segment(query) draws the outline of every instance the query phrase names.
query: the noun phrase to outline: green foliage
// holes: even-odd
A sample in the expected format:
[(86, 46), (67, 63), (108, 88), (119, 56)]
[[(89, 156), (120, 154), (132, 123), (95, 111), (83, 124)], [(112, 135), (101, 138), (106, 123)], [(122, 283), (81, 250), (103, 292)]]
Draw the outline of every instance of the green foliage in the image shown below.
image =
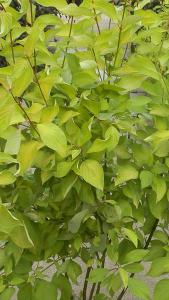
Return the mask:
[[(107, 0), (84, 0), (79, 7), (72, 3), (68, 5), (65, 0), (18, 0), (18, 9), (13, 8), (11, 1), (0, 0), (0, 48), (3, 64), (0, 68), (0, 240), (0, 300), (11, 300), (16, 291), (18, 300), (76, 300), (97, 300), (124, 299), (127, 290), (137, 298), (147, 300), (168, 299), (168, 279), (163, 279), (158, 282), (152, 296), (145, 282), (134, 278), (135, 274), (143, 271), (146, 263), (151, 263), (147, 276), (156, 277), (169, 273), (168, 237), (169, 165), (169, 53), (169, 40), (168, 29), (169, 1), (161, 1), (157, 11), (148, 10), (151, 1), (120, 1), (120, 5), (116, 6)], [(68, 18), (50, 14), (36, 17), (36, 4), (55, 9)], [(85, 284), (79, 286), (78, 281), (81, 274)], [(78, 284), (78, 295), (73, 291)], [(84, 276), (81, 266), (85, 268), (86, 276)], [(105, 264), (107, 257), (111, 262)]]

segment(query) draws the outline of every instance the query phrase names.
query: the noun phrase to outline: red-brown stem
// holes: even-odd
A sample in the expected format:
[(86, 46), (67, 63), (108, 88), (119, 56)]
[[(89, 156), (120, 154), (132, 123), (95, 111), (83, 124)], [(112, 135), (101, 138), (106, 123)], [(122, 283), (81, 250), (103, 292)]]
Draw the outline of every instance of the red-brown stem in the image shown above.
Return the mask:
[(95, 7), (94, 6), (94, 0), (92, 0), (93, 8), (94, 16), (96, 17), (94, 17), (98, 31), (99, 35), (101, 34), (101, 30), (100, 29), (98, 20)]
[[(33, 12), (32, 0), (29, 0), (30, 11), (31, 23), (31, 27), (32, 27), (34, 23)], [(33, 53), (34, 61), (34, 67), (36, 73), (37, 70), (36, 55), (36, 53), (35, 49)]]
[(88, 267), (86, 273), (84, 284), (83, 291), (83, 300), (86, 300), (87, 298), (87, 294), (88, 280), (90, 273), (92, 269), (92, 267)]
[(35, 80), (39, 88), (40, 92), (42, 96), (46, 106), (47, 106), (47, 102), (42, 90), (42, 89), (39, 82), (35, 69), (33, 67), (29, 57), (27, 57), (29, 63), (32, 69), (34, 74)]
[(18, 102), (16, 98), (13, 94), (11, 90), (10, 93), (13, 99), (17, 105), (22, 111), (26, 117), (30, 125), (31, 127), (32, 125), (32, 127), (38, 135), (40, 137), (39, 133), (36, 128), (33, 124), (29, 117), (27, 113), (22, 106), (19, 101)]
[[(12, 31), (12, 30), (9, 31), (10, 43), (12, 54), (13, 63), (15, 64), (15, 59), (13, 46)], [(5, 13), (6, 11), (6, 10), (2, 3), (0, 3), (0, 5), (2, 9), (2, 11), (3, 9)]]
[(94, 291), (95, 291), (96, 284), (95, 282), (92, 286), (89, 297), (89, 300), (92, 300), (93, 298)]

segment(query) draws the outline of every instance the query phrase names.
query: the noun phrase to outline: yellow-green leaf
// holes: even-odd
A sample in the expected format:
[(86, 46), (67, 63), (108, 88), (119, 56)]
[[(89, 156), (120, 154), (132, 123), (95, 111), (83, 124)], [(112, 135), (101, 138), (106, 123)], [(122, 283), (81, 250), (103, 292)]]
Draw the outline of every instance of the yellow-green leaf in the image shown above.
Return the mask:
[(93, 186), (101, 190), (103, 190), (104, 186), (104, 174), (102, 166), (100, 165), (98, 161), (88, 159), (83, 162), (82, 163), (80, 167), (79, 174), (84, 180)]
[(66, 137), (63, 131), (56, 125), (52, 123), (48, 123), (50, 124), (38, 124), (37, 127), (42, 140), (45, 145), (57, 152), (60, 156), (65, 157), (67, 154), (67, 142)]

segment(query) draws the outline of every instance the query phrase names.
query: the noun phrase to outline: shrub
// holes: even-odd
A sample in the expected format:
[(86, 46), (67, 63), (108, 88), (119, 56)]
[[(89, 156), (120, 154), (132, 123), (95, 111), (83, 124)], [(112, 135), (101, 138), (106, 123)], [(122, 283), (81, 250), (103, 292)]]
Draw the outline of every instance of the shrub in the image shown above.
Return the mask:
[[(83, 284), (79, 289), (79, 299), (87, 300), (124, 299), (127, 290), (138, 298), (147, 300), (152, 298), (146, 283), (135, 278), (135, 274), (142, 272), (146, 262), (152, 263), (147, 276), (157, 277), (169, 272), (168, 237), (168, 220), (169, 120), (169, 89), (168, 66), (169, 62), (168, 17), (168, 9), (169, 1), (161, 1), (158, 12), (144, 9), (152, 1), (124, 1), (117, 7), (105, 0), (85, 0), (79, 7), (74, 4), (67, 5), (66, 0), (19, 0), (19, 9), (11, 8), (10, 1), (0, 0), (0, 38), (1, 56), (6, 64), (0, 68), (0, 200), (0, 266), (1, 270), (0, 285), (0, 300), (9, 300), (17, 289), (17, 300), (64, 300), (75, 299), (74, 290), (81, 272), (82, 261), (86, 273)], [(162, 279), (155, 287), (153, 299), (168, 299), (168, 279)], [(37, 4), (47, 7), (53, 7), (68, 18), (63, 19), (53, 14), (48, 14), (35, 18), (35, 8)], [(46, 272), (52, 268), (53, 273), (47, 279)]]

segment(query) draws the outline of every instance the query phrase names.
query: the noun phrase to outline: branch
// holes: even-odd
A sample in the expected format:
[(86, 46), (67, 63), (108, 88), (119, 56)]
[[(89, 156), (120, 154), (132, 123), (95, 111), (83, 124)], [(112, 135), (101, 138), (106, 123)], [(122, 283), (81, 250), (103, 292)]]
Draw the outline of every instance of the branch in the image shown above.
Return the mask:
[(15, 59), (14, 52), (13, 43), (12, 34), (12, 30), (10, 30), (9, 33), (10, 39), (10, 43), (12, 55), (13, 62), (15, 65)]
[[(72, 15), (71, 20), (69, 32), (68, 39), (67, 43), (66, 50), (65, 52), (67, 53), (70, 42), (70, 38), (72, 33), (73, 23), (74, 19)], [(64, 67), (66, 56), (64, 53), (64, 56), (61, 68), (63, 69)]]
[(114, 62), (113, 66), (115, 67), (118, 56), (120, 46), (122, 31), (123, 27), (123, 23), (125, 15), (126, 7), (126, 0), (125, 3), (123, 6), (122, 17), (119, 29), (119, 33), (117, 47), (115, 56), (114, 61)]
[(98, 31), (99, 35), (101, 34), (101, 30), (100, 29), (98, 20), (95, 7), (94, 6), (94, 0), (92, 0), (93, 8), (94, 16), (96, 17), (94, 17)]
[[(9, 32), (10, 39), (10, 43), (12, 54), (13, 63), (15, 64), (15, 59), (13, 46), (12, 31), (11, 29)], [(6, 11), (6, 10), (3, 4), (1, 2), (0, 5), (2, 9), (2, 11), (3, 9), (5, 13)]]
[(38, 86), (41, 94), (46, 106), (47, 106), (47, 101), (44, 95), (41, 87), (39, 81), (35, 70), (32, 65), (29, 57), (27, 57), (27, 59), (31, 67), (34, 74), (35, 79)]
[[(106, 255), (107, 249), (105, 249), (102, 256), (101, 261), (101, 268), (104, 268), (105, 264)], [(97, 286), (96, 293), (95, 292), (96, 295), (99, 294), (101, 286), (101, 282), (99, 282)]]
[(91, 291), (89, 296), (89, 300), (92, 300), (93, 298), (94, 291), (95, 291), (96, 284), (95, 282), (92, 286)]
[(24, 109), (20, 103), (21, 102), (18, 102), (16, 98), (13, 94), (11, 90), (10, 89), (10, 93), (14, 101), (17, 105), (22, 111), (26, 117), (29, 122), (30, 126), (32, 126), (32, 127), (38, 135), (40, 137), (39, 133), (29, 117), (27, 113)]
[[(158, 225), (159, 221), (157, 218), (154, 223), (148, 238), (143, 249), (146, 249), (144, 250), (148, 249), (148, 248), (150, 244), (154, 233)], [(125, 294), (128, 288), (129, 287), (125, 288), (124, 288), (119, 295), (117, 299), (117, 300), (121, 300)], [(135, 275), (135, 273), (132, 273), (130, 276), (130, 278), (133, 278)]]
[(98, 62), (96, 56), (96, 54), (93, 48), (91, 49), (96, 63), (97, 64), (97, 68), (100, 79), (102, 81), (101, 73), (99, 67)]
[(86, 273), (84, 284), (83, 291), (83, 300), (84, 300), (88, 299), (85, 297), (87, 297), (87, 293), (88, 281), (89, 276), (92, 269), (92, 267), (88, 267)]

